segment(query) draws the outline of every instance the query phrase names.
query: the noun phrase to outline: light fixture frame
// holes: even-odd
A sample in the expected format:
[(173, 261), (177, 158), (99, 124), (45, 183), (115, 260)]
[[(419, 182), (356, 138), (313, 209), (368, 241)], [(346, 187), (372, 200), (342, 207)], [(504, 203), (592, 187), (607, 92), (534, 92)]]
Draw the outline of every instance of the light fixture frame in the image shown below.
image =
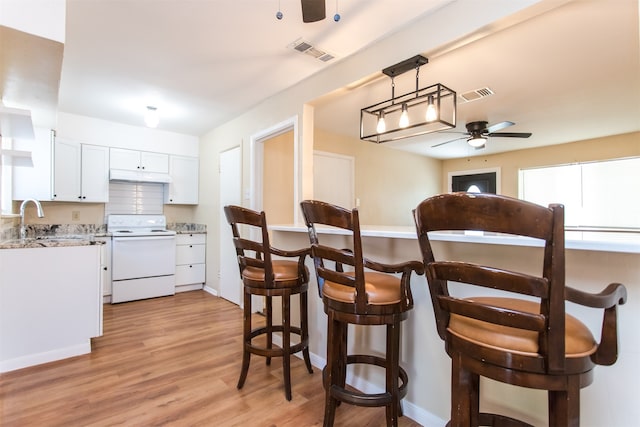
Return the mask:
[[(421, 135), (433, 132), (455, 128), (457, 117), (457, 99), (456, 92), (440, 83), (435, 84), (419, 89), (419, 68), (428, 62), (428, 58), (418, 55), (386, 68), (382, 72), (391, 78), (392, 88), (392, 98), (361, 109), (360, 120), (360, 139), (376, 143), (382, 143)], [(416, 69), (416, 90), (395, 97), (395, 87), (394, 78), (412, 69)], [(404, 104), (405, 103), (412, 119), (407, 127), (399, 127), (399, 118)], [(437, 117), (431, 121), (426, 121), (426, 109), (431, 98), (437, 110)], [(383, 113), (386, 123), (386, 130), (380, 133), (376, 131), (377, 120)]]

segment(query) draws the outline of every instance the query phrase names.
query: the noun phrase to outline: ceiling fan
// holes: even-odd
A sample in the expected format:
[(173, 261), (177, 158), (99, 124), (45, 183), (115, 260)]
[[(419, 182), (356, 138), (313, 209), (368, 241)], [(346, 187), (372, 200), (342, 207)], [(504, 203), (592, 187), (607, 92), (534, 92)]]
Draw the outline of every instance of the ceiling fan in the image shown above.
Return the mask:
[(484, 121), (474, 121), (466, 124), (467, 132), (462, 133), (464, 136), (460, 137), (433, 145), (432, 148), (463, 139), (466, 139), (471, 146), (477, 149), (484, 148), (486, 141), (489, 137), (527, 138), (531, 136), (531, 133), (513, 132), (497, 132), (500, 130), (514, 125), (514, 122), (506, 121), (501, 122), (488, 126), (488, 122)]
[(316, 22), (325, 19), (326, 15), (325, 4), (325, 0), (301, 0), (303, 20), (304, 23)]

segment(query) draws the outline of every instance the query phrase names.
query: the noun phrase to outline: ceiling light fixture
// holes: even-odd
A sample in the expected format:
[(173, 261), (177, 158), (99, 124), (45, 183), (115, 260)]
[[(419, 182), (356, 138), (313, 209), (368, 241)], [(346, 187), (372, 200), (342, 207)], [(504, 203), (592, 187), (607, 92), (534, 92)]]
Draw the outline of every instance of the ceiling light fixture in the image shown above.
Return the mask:
[(155, 128), (158, 126), (159, 122), (159, 118), (157, 110), (157, 108), (153, 106), (148, 106), (145, 108), (147, 108), (145, 116), (145, 122), (146, 126), (151, 128)]
[(488, 139), (480, 134), (473, 134), (467, 141), (469, 145), (477, 149), (480, 148), (484, 147), (485, 144), (487, 140)]
[[(391, 99), (386, 100), (362, 109), (360, 119), (360, 138), (371, 142), (380, 143), (407, 138), (438, 131), (455, 128), (457, 115), (456, 92), (439, 83), (422, 88), (419, 87), (419, 77), (420, 67), (428, 63), (428, 58), (418, 55), (386, 68), (381, 72), (391, 78), (391, 84), (392, 88)], [(416, 69), (416, 76), (415, 91), (395, 97), (395, 77), (413, 69)], [(384, 129), (378, 123), (386, 118)]]

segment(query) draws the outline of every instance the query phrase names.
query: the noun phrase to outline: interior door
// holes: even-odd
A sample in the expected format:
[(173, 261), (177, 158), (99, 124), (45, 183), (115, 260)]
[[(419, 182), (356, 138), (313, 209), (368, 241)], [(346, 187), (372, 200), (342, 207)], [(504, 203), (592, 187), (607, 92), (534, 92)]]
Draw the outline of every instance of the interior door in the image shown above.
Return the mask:
[(220, 219), (219, 223), (220, 249), (220, 280), (219, 285), (221, 297), (236, 304), (241, 305), (242, 286), (230, 227), (227, 221), (223, 210), (225, 205), (242, 205), (241, 197), (242, 193), (241, 186), (242, 177), (241, 168), (241, 153), (240, 146), (221, 153), (219, 167), (219, 198), (219, 211)]

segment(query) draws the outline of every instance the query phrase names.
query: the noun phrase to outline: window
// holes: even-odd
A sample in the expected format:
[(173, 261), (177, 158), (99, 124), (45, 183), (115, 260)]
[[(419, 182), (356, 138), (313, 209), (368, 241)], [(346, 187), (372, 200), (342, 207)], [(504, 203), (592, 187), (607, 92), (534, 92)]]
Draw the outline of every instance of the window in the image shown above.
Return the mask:
[(520, 170), (519, 185), (519, 198), (546, 206), (552, 203), (561, 203), (565, 205), (565, 223), (567, 227), (604, 229), (640, 229), (640, 199), (638, 189), (640, 182), (640, 158), (625, 159), (555, 166)]

